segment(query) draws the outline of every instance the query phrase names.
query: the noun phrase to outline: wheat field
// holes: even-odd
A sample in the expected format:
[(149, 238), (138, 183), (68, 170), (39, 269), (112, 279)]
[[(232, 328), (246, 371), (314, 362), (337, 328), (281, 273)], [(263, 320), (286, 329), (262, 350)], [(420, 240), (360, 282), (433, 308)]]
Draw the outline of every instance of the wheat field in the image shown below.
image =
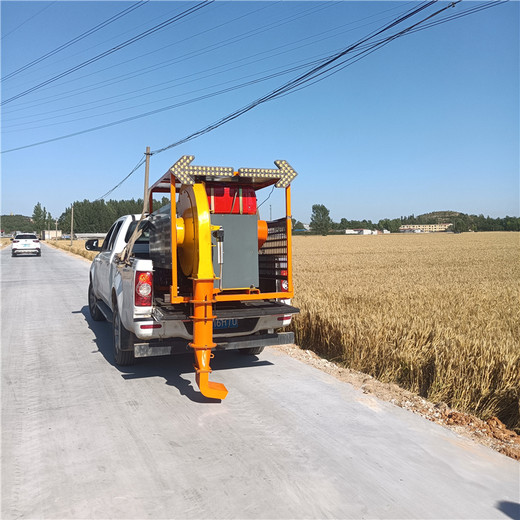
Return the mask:
[(297, 344), (348, 367), (371, 375), (385, 382), (393, 382), (434, 402), (443, 402), (461, 411), (472, 413), (485, 420), (495, 415), (510, 428), (520, 433), (520, 306), (520, 233), (475, 233), (455, 234), (439, 233), (402, 235), (293, 237), (293, 254), (295, 294), (294, 303), (302, 311), (292, 324)]

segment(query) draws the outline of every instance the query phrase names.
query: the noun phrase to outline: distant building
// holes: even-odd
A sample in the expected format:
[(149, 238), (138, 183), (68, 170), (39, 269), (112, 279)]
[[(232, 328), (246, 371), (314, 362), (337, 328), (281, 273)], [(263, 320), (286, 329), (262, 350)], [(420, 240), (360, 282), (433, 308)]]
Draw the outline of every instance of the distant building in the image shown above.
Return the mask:
[(361, 229), (346, 229), (344, 234), (351, 235), (378, 235), (378, 230)]
[(61, 239), (62, 237), (62, 231), (60, 230), (43, 230), (40, 235), (41, 240), (52, 240)]
[(416, 232), (414, 233), (421, 232), (429, 233), (434, 232), (444, 232), (448, 230), (452, 225), (452, 223), (444, 223), (440, 224), (411, 224), (401, 225), (399, 229), (400, 232), (409, 232), (407, 233)]

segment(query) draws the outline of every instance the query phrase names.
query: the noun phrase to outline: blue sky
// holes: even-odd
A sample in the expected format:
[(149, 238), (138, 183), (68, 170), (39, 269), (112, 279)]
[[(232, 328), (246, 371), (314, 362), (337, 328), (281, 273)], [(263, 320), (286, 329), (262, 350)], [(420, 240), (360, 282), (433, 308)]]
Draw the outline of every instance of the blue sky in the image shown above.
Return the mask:
[[(96, 199), (118, 184), (142, 157), (147, 145), (155, 151), (208, 125), (311, 68), (307, 67), (240, 89), (126, 123), (50, 143), (7, 152), (12, 149), (70, 134), (171, 105), (308, 63), (341, 50), (420, 3), (416, 2), (263, 2), (217, 1), (145, 38), (44, 86), (37, 86), (197, 4), (193, 2), (150, 1), (106, 27), (12, 77), (4, 78), (134, 4), (130, 2), (39, 2), (2, 0), (1, 6), (2, 109), (1, 212), (31, 215), (38, 201), (56, 218), (75, 200)], [(441, 210), (452, 210), (494, 216), (519, 215), (519, 2), (510, 2), (397, 39), (358, 62), (309, 87), (259, 106), (237, 119), (197, 139), (151, 157), (150, 181), (156, 180), (183, 154), (195, 155), (194, 164), (242, 167), (272, 167), (275, 159), (285, 159), (300, 173), (293, 183), (293, 217), (308, 223), (313, 203), (329, 207), (333, 219), (378, 219)], [(140, 169), (108, 198), (121, 199), (142, 197), (144, 169)], [(283, 190), (276, 190), (262, 207), (263, 217), (282, 215)], [(463, 1), (440, 16), (451, 15), (484, 3)], [(424, 12), (430, 14), (448, 4), (441, 2)], [(9, 102), (34, 86), (38, 88)], [(260, 202), (269, 195), (260, 191)]]

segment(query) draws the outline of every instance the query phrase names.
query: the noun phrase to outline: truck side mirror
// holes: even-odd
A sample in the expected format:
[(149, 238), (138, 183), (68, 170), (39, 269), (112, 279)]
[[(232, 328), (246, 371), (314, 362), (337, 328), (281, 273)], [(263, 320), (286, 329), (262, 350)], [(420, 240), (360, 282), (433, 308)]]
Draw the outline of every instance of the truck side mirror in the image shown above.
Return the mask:
[(99, 240), (97, 239), (90, 239), (86, 241), (85, 246), (86, 250), (91, 251), (100, 251), (101, 248), (99, 246)]

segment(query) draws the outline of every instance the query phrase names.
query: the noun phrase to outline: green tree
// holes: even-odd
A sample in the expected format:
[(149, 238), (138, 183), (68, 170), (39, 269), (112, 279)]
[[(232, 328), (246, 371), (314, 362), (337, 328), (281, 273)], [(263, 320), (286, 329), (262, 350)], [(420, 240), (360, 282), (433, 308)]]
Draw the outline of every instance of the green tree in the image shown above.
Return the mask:
[(45, 210), (45, 215), (40, 202), (39, 202), (34, 206), (32, 218), (35, 231), (39, 233), (43, 230), (45, 225), (46, 212)]
[(349, 223), (346, 218), (341, 218), (338, 228), (341, 230), (345, 230), (349, 228)]
[(329, 211), (324, 205), (320, 204), (316, 204), (312, 206), (312, 212), (310, 224), (311, 229), (316, 233), (324, 235), (327, 235), (330, 230), (332, 225), (332, 221), (329, 215)]
[(457, 218), (453, 220), (452, 230), (457, 233), (466, 232), (470, 229), (466, 220), (462, 218)]
[(31, 232), (35, 231), (33, 222), (30, 217), (21, 215), (1, 215), (1, 228), (4, 233), (9, 234), (13, 233), (17, 231), (24, 232)]

